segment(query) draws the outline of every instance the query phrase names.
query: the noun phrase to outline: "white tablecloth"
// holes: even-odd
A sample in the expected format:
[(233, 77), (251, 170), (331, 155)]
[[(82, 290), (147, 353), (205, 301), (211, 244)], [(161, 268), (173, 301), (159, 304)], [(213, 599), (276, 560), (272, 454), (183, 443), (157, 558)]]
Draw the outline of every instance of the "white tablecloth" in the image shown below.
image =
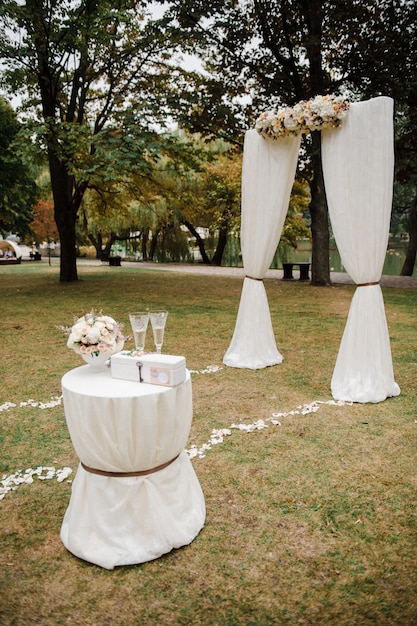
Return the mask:
[(177, 459), (163, 469), (145, 476), (113, 477), (98, 475), (85, 470), (80, 463), (73, 485), (70, 502), (61, 527), (61, 539), (66, 548), (74, 555), (108, 569), (121, 565), (137, 564), (157, 558), (171, 550), (191, 543), (204, 525), (205, 517), (205, 503), (200, 484), (187, 454), (184, 450), (189, 434), (192, 418), (192, 389), (189, 371), (185, 382), (173, 388), (113, 379), (109, 369), (98, 373), (87, 365), (73, 370), (64, 375), (62, 382), (65, 415), (73, 446), (81, 462), (92, 468), (113, 472), (131, 472), (151, 469), (163, 464), (179, 455)]

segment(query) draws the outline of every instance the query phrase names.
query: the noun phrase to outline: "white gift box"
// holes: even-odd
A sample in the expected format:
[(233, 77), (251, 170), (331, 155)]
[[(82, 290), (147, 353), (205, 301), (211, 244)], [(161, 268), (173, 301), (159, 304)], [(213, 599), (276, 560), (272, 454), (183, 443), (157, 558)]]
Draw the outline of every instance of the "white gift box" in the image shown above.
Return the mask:
[(133, 351), (122, 351), (111, 356), (111, 377), (127, 380), (147, 383), (168, 386), (175, 386), (183, 382), (186, 377), (186, 361), (185, 357), (165, 354), (147, 354), (139, 355)]

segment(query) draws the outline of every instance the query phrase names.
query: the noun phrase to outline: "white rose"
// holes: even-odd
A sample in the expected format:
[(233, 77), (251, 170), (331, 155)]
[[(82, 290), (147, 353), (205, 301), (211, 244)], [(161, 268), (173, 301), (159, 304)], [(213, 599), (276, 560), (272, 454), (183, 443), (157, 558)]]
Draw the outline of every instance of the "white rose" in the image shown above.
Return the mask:
[(91, 327), (85, 338), (87, 343), (91, 344), (95, 344), (99, 342), (100, 338), (100, 330), (94, 327)]
[(334, 110), (333, 106), (331, 102), (327, 102), (321, 107), (320, 114), (322, 118), (333, 117), (334, 115)]
[(72, 337), (74, 342), (79, 342), (81, 339), (83, 333), (82, 332), (82, 328), (79, 326), (74, 326), (72, 329), (71, 334), (70, 336)]
[(298, 124), (297, 120), (292, 117), (286, 117), (284, 120), (284, 127), (291, 131), (296, 130), (297, 126), (298, 128)]

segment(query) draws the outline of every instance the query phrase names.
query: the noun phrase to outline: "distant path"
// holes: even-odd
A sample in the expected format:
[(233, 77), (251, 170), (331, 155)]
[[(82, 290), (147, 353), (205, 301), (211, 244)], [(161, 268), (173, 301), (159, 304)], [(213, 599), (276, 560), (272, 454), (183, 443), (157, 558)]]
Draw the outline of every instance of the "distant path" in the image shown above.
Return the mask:
[[(131, 264), (146, 269), (169, 271), (180, 273), (184, 273), (206, 275), (213, 275), (229, 277), (237, 277), (243, 280), (245, 273), (244, 268), (207, 266), (202, 264), (183, 264), (169, 263), (165, 264), (144, 262), (140, 262)], [(417, 289), (417, 276), (410, 277), (383, 275), (380, 282), (382, 287), (387, 287), (413, 289)], [(331, 279), (334, 284), (354, 284), (354, 282), (347, 273), (339, 273), (331, 272)], [(281, 280), (283, 276), (283, 270), (268, 270), (265, 277), (269, 279)], [(297, 276), (297, 270), (294, 270), (294, 276)], [(123, 265), (128, 266), (128, 261)], [(293, 282), (298, 282), (296, 278)]]
[[(142, 269), (174, 272), (184, 274), (205, 275), (229, 277), (244, 278), (245, 272), (243, 268), (210, 266), (202, 264), (137, 262), (122, 261), (122, 267), (134, 267)], [(412, 289), (417, 289), (417, 276), (407, 277), (400, 276), (382, 275), (380, 283), (382, 287), (386, 287)], [(339, 273), (331, 272), (331, 279), (334, 284), (355, 284), (347, 273)], [(268, 270), (265, 277), (269, 279), (281, 280), (283, 276), (283, 270), (278, 269), (276, 270)], [(77, 259), (77, 265), (101, 265), (101, 261), (88, 259)], [(54, 258), (50, 260), (56, 264), (60, 259)], [(298, 275), (297, 270), (294, 270), (294, 276)], [(110, 268), (112, 270), (117, 271), (117, 268)], [(296, 277), (293, 282), (298, 282)]]
[[(143, 269), (160, 270), (168, 272), (177, 272), (183, 274), (197, 274), (213, 276), (226, 276), (235, 277), (243, 279), (245, 275), (245, 270), (241, 267), (218, 267), (209, 265), (180, 263), (155, 263), (142, 262), (131, 264)], [(406, 289), (417, 289), (417, 276), (390, 276), (386, 275), (381, 277), (381, 287), (396, 287)], [(355, 285), (354, 281), (350, 278), (349, 274), (342, 272), (331, 272), (330, 277), (332, 281), (336, 285)], [(265, 277), (270, 279), (281, 280), (283, 276), (283, 270), (268, 270)], [(297, 276), (297, 270), (294, 270), (294, 276)], [(131, 265), (127, 260), (124, 265)], [(294, 282), (298, 282), (296, 278)]]

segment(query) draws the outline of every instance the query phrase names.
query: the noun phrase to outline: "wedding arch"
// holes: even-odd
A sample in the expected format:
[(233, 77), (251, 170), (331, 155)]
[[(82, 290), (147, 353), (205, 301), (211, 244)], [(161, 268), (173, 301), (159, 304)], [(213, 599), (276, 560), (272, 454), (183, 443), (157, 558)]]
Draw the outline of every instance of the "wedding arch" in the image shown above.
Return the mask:
[(387, 246), (391, 209), (394, 158), (393, 153), (393, 100), (383, 97), (349, 105), (341, 97), (319, 96), (310, 101), (300, 103), (293, 108), (265, 112), (258, 119), (255, 130), (248, 131), (245, 136), (242, 172), (242, 206), (241, 243), (245, 277), (233, 338), (223, 360), (227, 366), (257, 369), (281, 363), (283, 359), (276, 346), (265, 289), (262, 280), (271, 262), (280, 238), (287, 210), (297, 162), (301, 133), (322, 130), (323, 169), (332, 227), (344, 266), (357, 284), (331, 383), (332, 394), (335, 399), (359, 402), (377, 402), (399, 394), (400, 390), (394, 379), (389, 338), (382, 293), (379, 283)]

